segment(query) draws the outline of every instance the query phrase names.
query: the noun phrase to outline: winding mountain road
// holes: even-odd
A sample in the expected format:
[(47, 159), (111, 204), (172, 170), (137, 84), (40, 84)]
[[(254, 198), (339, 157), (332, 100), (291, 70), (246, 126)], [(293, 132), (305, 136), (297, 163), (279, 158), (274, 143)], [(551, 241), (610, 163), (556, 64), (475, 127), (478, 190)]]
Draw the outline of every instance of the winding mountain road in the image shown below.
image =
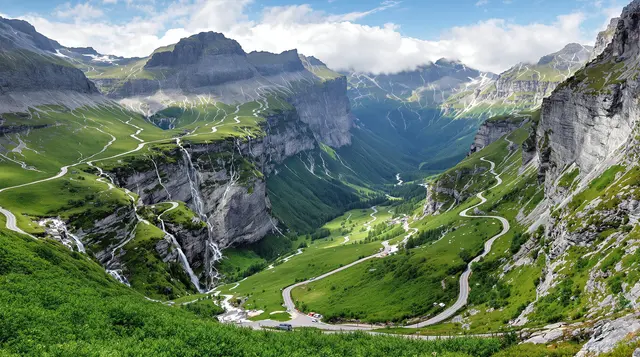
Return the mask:
[[(489, 218), (499, 220), (503, 226), (502, 231), (484, 243), (484, 252), (475, 258), (468, 264), (467, 268), (460, 278), (460, 290), (458, 298), (454, 304), (436, 316), (425, 321), (411, 325), (404, 326), (408, 328), (417, 328), (431, 325), (442, 322), (450, 318), (459, 310), (467, 304), (470, 289), (469, 284), (469, 278), (472, 274), (471, 265), (479, 261), (490, 253), (493, 243), (499, 238), (506, 234), (510, 229), (510, 224), (504, 217), (484, 215), (469, 215), (469, 211), (473, 210), (485, 203), (487, 200), (483, 195), (484, 191), (477, 194), (481, 202), (473, 206), (462, 211), (459, 215), (466, 218)], [(503, 183), (500, 175), (495, 172), (495, 163), (482, 157), (481, 160), (491, 164), (490, 173), (493, 174), (497, 181), (495, 185), (490, 188), (491, 190)]]
[[(493, 243), (499, 238), (505, 235), (510, 229), (510, 224), (504, 217), (485, 215), (470, 215), (469, 212), (487, 202), (483, 192), (476, 194), (480, 201), (479, 203), (462, 211), (459, 215), (466, 218), (487, 218), (499, 220), (503, 227), (502, 231), (484, 243), (484, 252), (475, 258), (468, 264), (459, 281), (460, 287), (459, 295), (455, 303), (439, 314), (429, 319), (419, 323), (403, 326), (407, 328), (418, 328), (435, 324), (442, 322), (450, 318), (467, 304), (470, 290), (469, 279), (472, 273), (472, 264), (479, 261), (490, 253)], [(397, 246), (392, 246), (383, 241), (384, 251), (361, 259), (319, 276), (287, 287), (281, 291), (285, 307), (292, 316), (291, 320), (287, 322), (295, 327), (315, 327), (325, 330), (341, 331), (360, 330), (370, 330), (371, 326), (335, 325), (318, 322), (314, 322), (314, 319), (297, 311), (291, 293), (294, 288), (325, 278), (345, 270), (373, 258), (385, 256), (397, 249)], [(243, 325), (258, 328), (266, 326), (277, 326), (279, 322), (271, 320), (265, 320), (256, 322), (244, 322)], [(480, 159), (491, 164), (490, 172), (498, 182), (490, 190), (502, 184), (502, 180), (495, 170), (495, 163), (484, 158)], [(418, 231), (414, 228), (409, 228), (407, 220), (403, 225), (406, 231), (412, 230), (405, 238), (404, 243), (413, 234)]]

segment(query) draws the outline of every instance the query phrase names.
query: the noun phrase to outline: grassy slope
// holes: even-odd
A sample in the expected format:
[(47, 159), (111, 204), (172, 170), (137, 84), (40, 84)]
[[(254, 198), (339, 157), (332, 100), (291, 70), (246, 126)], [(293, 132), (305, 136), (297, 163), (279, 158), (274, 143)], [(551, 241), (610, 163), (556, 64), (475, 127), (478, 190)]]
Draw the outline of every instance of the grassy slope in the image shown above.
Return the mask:
[[(380, 179), (378, 175), (351, 167), (354, 161), (341, 155), (326, 146), (325, 148), (299, 154), (286, 160), (283, 164), (278, 166), (277, 173), (270, 175), (267, 179), (267, 187), (272, 204), (274, 214), (293, 230), (300, 233), (310, 232), (349, 209), (372, 206), (386, 200), (380, 192), (383, 187), (378, 183)], [(309, 170), (313, 161), (313, 173)]]
[(37, 241), (0, 230), (0, 356), (39, 355), (63, 356), (120, 355), (155, 356), (160, 355), (291, 356), (350, 355), (354, 356), (421, 355), (450, 352), (447, 356), (489, 356), (501, 350), (501, 342), (494, 339), (468, 339), (427, 342), (360, 334), (350, 335), (325, 335), (311, 331), (303, 331), (286, 334), (254, 331), (216, 323), (211, 317), (219, 311), (210, 300), (203, 300), (192, 306), (170, 307), (145, 300), (143, 296), (118, 283), (105, 273), (102, 268), (79, 253), (72, 253), (57, 243), (50, 241)]
[[(264, 314), (255, 319), (271, 318), (270, 313), (283, 310), (282, 305), (282, 289), (298, 281), (302, 281), (329, 271), (376, 252), (381, 248), (381, 243), (377, 241), (366, 243), (361, 228), (372, 219), (367, 215), (373, 211), (367, 209), (365, 213), (360, 210), (354, 210), (347, 213), (324, 226), (332, 231), (329, 237), (311, 242), (306, 240), (308, 248), (304, 248), (303, 253), (295, 256), (286, 262), (276, 262), (273, 269), (268, 269), (249, 277), (236, 288), (231, 290), (235, 284), (227, 285), (221, 288), (222, 294), (231, 294), (237, 297), (249, 297), (248, 301), (244, 308), (264, 310)], [(338, 222), (345, 221), (345, 225), (354, 231), (354, 241), (347, 244), (339, 244), (345, 241), (341, 232), (343, 227), (338, 227)], [(380, 214), (376, 222), (380, 222), (389, 217), (389, 213), (385, 213), (384, 208), (380, 208)], [(351, 214), (350, 224), (346, 224), (346, 218)]]
[[(423, 232), (441, 227), (455, 227), (455, 231), (450, 231), (439, 241), (410, 250), (408, 255), (404, 254), (378, 261), (373, 261), (294, 290), (294, 296), (307, 305), (309, 309), (323, 313), (330, 318), (353, 318), (379, 322), (388, 321), (401, 321), (409, 317), (434, 314), (440, 309), (432, 304), (443, 302), (449, 305), (457, 295), (457, 278), (464, 266), (460, 253), (462, 249), (470, 251), (473, 257), (480, 252), (483, 241), (499, 231), (499, 225), (492, 220), (460, 218), (457, 213), (478, 201), (474, 197), (447, 213), (425, 219), (411, 225)], [(532, 182), (520, 185), (517, 171), (521, 157), (519, 151), (503, 161), (508, 155), (506, 140), (499, 140), (478, 153), (471, 156), (450, 171), (459, 171), (466, 167), (489, 166), (479, 158), (485, 157), (497, 163), (497, 172), (503, 171), (504, 184), (484, 195), (490, 200), (479, 209), (499, 212), (514, 223), (518, 205), (508, 193), (516, 190), (526, 196), (533, 196), (538, 191)], [(509, 248), (513, 232), (496, 241), (492, 253), (484, 261), (491, 261), (502, 256)], [(496, 182), (484, 171), (481, 177), (476, 178), (477, 184), (467, 188), (472, 192), (481, 191)], [(518, 286), (514, 296), (524, 295), (523, 299), (531, 298), (533, 277), (528, 284)], [(527, 138), (527, 128), (522, 128), (509, 136), (512, 141), (520, 143)], [(503, 207), (496, 207), (496, 202), (504, 200)], [(535, 202), (527, 204), (528, 211), (534, 207)], [(520, 271), (520, 274), (531, 273)]]

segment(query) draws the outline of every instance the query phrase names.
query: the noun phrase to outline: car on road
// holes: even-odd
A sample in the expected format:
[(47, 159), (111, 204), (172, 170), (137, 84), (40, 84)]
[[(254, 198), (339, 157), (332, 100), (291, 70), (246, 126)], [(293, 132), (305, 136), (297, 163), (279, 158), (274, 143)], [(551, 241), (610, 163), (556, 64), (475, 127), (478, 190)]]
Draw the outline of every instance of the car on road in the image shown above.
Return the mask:
[(312, 322), (314, 323), (318, 323), (318, 320), (314, 318), (313, 320), (312, 318)]
[(292, 331), (293, 329), (292, 325), (290, 324), (279, 324), (278, 327), (278, 329), (288, 331)]

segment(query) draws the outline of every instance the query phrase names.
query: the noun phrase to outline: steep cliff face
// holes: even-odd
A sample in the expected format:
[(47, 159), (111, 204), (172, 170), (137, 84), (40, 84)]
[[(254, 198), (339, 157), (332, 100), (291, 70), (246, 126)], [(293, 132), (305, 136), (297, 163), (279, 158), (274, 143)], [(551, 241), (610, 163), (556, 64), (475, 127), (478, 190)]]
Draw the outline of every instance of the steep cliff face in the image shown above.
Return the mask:
[[(549, 316), (552, 302), (565, 291), (573, 290), (572, 305), (581, 307), (580, 315), (593, 320), (608, 318), (615, 313), (632, 311), (638, 304), (638, 277), (632, 273), (636, 268), (634, 257), (639, 248), (637, 232), (640, 209), (640, 193), (638, 161), (638, 120), (640, 109), (637, 99), (640, 92), (637, 57), (640, 52), (640, 1), (635, 0), (625, 8), (619, 20), (613, 20), (607, 33), (599, 35), (597, 51), (604, 46), (602, 53), (558, 87), (542, 104), (540, 121), (536, 131), (536, 154), (539, 160), (539, 177), (544, 183), (544, 200), (530, 215), (530, 240), (524, 247), (544, 255), (544, 267), (536, 291), (536, 300), (525, 309), (515, 323), (526, 322), (528, 317)], [(605, 340), (595, 331), (592, 340)], [(566, 313), (562, 318), (568, 320), (576, 318)], [(525, 150), (529, 156), (531, 145), (527, 144)], [(613, 38), (606, 46), (608, 35)]]
[[(167, 152), (133, 158), (110, 170), (117, 184), (139, 195), (142, 203), (147, 206), (169, 201), (184, 202), (191, 210), (200, 215), (198, 219), (205, 223), (208, 229), (186, 230), (168, 223), (168, 230), (174, 234), (193, 268), (205, 266), (212, 259), (207, 254), (207, 244), (211, 241), (221, 249), (239, 244), (256, 242), (275, 229), (278, 220), (271, 215), (271, 206), (267, 193), (265, 175), (271, 174), (276, 166), (288, 158), (304, 151), (311, 150), (317, 146), (313, 131), (299, 119), (295, 110), (289, 110), (268, 116), (264, 126), (264, 137), (249, 140), (233, 139), (218, 141), (207, 144), (193, 144), (183, 143)], [(169, 259), (170, 252), (165, 244), (157, 247), (163, 259)]]
[(471, 154), (478, 151), (499, 139), (503, 136), (510, 133), (522, 125), (527, 120), (527, 116), (498, 116), (485, 121), (479, 128), (469, 152)]
[(606, 48), (611, 42), (616, 32), (617, 26), (619, 19), (620, 18), (616, 17), (611, 19), (609, 24), (605, 30), (600, 32), (597, 37), (594, 49), (588, 61), (590, 62), (598, 57), (602, 53), (603, 53)]
[(346, 93), (347, 82), (345, 77), (339, 77), (337, 78), (323, 81), (317, 85), (307, 86), (299, 93), (290, 97), (289, 99), (291, 103), (296, 109), (302, 122), (308, 125), (313, 132), (317, 140), (330, 146), (336, 148), (351, 144), (351, 135), (350, 130), (353, 125), (353, 118), (350, 111), (350, 103)]
[(247, 59), (257, 70), (261, 75), (266, 76), (275, 75), (286, 72), (293, 72), (302, 71), (305, 69), (296, 50), (290, 50), (280, 53), (282, 54), (275, 54), (261, 51), (259, 52), (255, 51), (247, 54)]
[(634, 2), (626, 8), (619, 22), (613, 41), (597, 59), (589, 64), (556, 90), (542, 105), (542, 119), (538, 129), (538, 150), (541, 155), (541, 172), (546, 176), (545, 184), (548, 196), (555, 202), (563, 198), (554, 196), (556, 189), (556, 180), (573, 164), (577, 165), (582, 177), (590, 173), (606, 160), (618, 149), (632, 138), (640, 109), (636, 102), (638, 91), (637, 69), (634, 61), (639, 49), (637, 40), (640, 34), (634, 12), (640, 3)]

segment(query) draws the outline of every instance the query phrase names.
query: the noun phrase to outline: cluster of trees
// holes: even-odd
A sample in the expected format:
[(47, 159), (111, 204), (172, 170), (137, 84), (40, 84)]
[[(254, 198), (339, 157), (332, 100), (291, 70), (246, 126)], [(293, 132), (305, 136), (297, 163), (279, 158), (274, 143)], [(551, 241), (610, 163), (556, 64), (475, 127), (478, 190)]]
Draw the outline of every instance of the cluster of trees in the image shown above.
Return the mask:
[(360, 241), (360, 244), (365, 244), (370, 243), (376, 241), (385, 241), (399, 236), (405, 232), (401, 226), (389, 226), (385, 223), (381, 223), (374, 227), (368, 234), (367, 238)]
[(309, 235), (308, 236), (309, 239), (313, 241), (314, 240), (318, 240), (324, 238), (325, 238), (331, 235), (331, 230), (327, 228), (319, 228), (313, 233)]
[(425, 244), (431, 242), (436, 241), (442, 237), (445, 232), (447, 232), (448, 228), (447, 226), (441, 226), (441, 227), (434, 229), (429, 230), (421, 231), (415, 234), (409, 238), (405, 246), (405, 249), (411, 249)]
[(506, 306), (509, 302), (508, 300), (511, 295), (511, 287), (496, 277), (496, 272), (499, 271), (500, 263), (499, 259), (490, 261), (483, 261), (473, 264), (473, 272), (470, 283), (472, 287), (469, 298), (470, 303), (477, 305), (485, 303), (492, 308), (497, 309)]

